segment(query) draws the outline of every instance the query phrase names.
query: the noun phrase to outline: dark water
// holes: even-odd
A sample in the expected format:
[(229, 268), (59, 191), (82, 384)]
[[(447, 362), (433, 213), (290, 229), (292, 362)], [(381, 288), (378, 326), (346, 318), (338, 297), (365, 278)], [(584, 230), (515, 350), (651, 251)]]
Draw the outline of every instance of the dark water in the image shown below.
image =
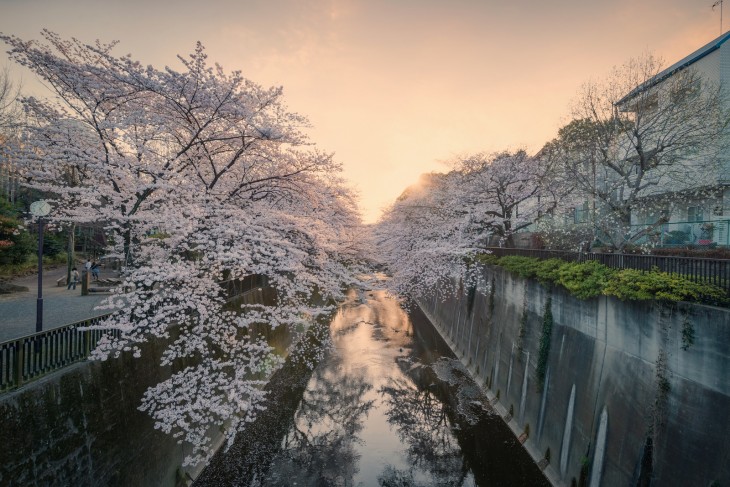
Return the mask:
[(291, 362), (274, 377), (270, 385), (270, 406), (227, 452), (219, 452), (197, 481), (196, 485), (321, 486), (538, 486), (549, 484), (501, 420), (491, 412), (487, 401), (420, 311), (408, 314), (382, 292), (359, 294), (353, 293), (329, 326), (318, 330), (320, 334), (331, 333), (333, 348), (313, 371)]

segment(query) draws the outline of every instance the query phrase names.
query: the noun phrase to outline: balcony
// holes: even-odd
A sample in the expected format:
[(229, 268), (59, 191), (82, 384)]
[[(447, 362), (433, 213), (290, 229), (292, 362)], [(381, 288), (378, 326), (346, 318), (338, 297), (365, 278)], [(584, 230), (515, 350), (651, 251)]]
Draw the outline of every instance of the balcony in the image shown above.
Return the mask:
[(643, 230), (648, 229), (646, 235), (636, 242), (636, 244), (659, 248), (679, 248), (688, 247), (703, 248), (726, 247), (730, 246), (730, 220), (707, 220), (703, 221), (671, 222), (654, 227), (650, 224), (632, 225), (631, 234), (636, 234)]

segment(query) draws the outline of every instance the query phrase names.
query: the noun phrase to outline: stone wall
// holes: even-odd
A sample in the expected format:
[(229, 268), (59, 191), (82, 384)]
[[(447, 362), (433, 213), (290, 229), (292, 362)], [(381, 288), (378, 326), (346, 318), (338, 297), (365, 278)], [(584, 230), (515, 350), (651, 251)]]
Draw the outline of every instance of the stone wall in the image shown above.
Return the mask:
[[(652, 302), (623, 302), (606, 296), (581, 302), (560, 288), (548, 289), (533, 281), (521, 279), (499, 268), (486, 266), (484, 272), (490, 287), (471, 294), (468, 289), (452, 297), (439, 296), (421, 300), (421, 306), (494, 400), (496, 408), (506, 419), (516, 434), (526, 438), (525, 446), (537, 462), (549, 459), (546, 473), (555, 485), (646, 485), (730, 485), (730, 310), (682, 303), (672, 308)], [(550, 335), (543, 334), (547, 304), (554, 319)]]

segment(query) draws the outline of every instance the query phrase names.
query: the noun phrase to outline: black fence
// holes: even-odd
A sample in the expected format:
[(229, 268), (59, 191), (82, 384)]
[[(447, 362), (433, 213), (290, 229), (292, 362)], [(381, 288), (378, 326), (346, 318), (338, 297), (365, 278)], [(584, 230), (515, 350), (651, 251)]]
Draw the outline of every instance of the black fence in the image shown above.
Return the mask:
[[(109, 315), (103, 315), (31, 335), (0, 343), (0, 392), (4, 392), (18, 387), (26, 382), (31, 381), (71, 364), (85, 360), (103, 336), (107, 334), (118, 337), (120, 334), (119, 330), (78, 330), (81, 328), (94, 326)], [(267, 286), (267, 278), (262, 275), (251, 275), (244, 278), (220, 282), (229, 299), (244, 296)]]
[(97, 324), (108, 315), (104, 315), (35, 334), (0, 343), (0, 392), (16, 388), (24, 383), (41, 377), (46, 374), (76, 362), (85, 360), (95, 347), (102, 336), (109, 333), (118, 335), (119, 330), (80, 330), (79, 328), (93, 326)]
[(695, 282), (705, 282), (713, 284), (724, 289), (730, 294), (730, 259), (720, 259), (684, 257), (632, 254), (620, 254), (547, 250), (489, 247), (488, 251), (497, 256), (505, 256), (512, 255), (534, 257), (543, 259), (554, 258), (575, 262), (596, 261), (611, 268), (620, 269), (634, 269), (644, 271), (648, 271), (656, 268), (660, 271), (682, 276)]
[(265, 275), (253, 274), (242, 278), (232, 279), (221, 281), (220, 284), (223, 288), (226, 296), (229, 299), (235, 298), (256, 289), (268, 287), (268, 280)]

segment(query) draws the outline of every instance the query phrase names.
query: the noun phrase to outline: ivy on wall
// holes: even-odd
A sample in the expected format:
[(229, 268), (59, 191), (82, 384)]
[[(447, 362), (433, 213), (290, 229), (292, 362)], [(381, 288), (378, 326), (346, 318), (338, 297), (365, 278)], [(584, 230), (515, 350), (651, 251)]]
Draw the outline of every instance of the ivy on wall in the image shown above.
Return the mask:
[(494, 277), (492, 277), (490, 285), (488, 304), (489, 314), (491, 320), (493, 317), (495, 306), (495, 298), (496, 286), (496, 282)]
[(551, 339), (553, 323), (553, 317), (551, 308), (552, 302), (551, 296), (547, 298), (544, 310), (541, 335), (539, 341), (539, 347), (537, 365), (537, 383), (538, 391), (542, 391), (544, 386), (551, 344)]
[(467, 301), (467, 306), (468, 316), (471, 316), (473, 309), (475, 301), (477, 287), (476, 285), (472, 285), (468, 288)]
[(695, 331), (693, 326), (689, 319), (688, 314), (685, 314), (683, 318), (682, 328), (681, 332), (682, 344), (682, 350), (686, 351), (694, 344), (695, 340)]
[(517, 342), (518, 360), (522, 360), (522, 354), (524, 347), (524, 343), (527, 333), (527, 325), (528, 317), (527, 306), (528, 302), (527, 297), (527, 293), (525, 293), (523, 300), (522, 310), (520, 316), (518, 338)]

